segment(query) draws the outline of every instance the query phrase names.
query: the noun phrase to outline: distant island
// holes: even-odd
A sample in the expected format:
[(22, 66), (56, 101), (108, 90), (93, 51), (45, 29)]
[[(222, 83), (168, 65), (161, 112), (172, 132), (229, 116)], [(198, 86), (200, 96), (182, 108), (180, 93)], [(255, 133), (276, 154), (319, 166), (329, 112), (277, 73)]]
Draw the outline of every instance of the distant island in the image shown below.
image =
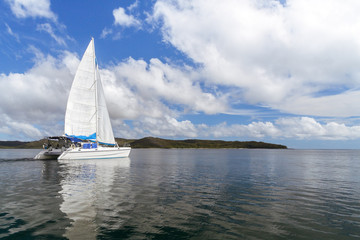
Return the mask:
[[(212, 140), (200, 140), (196, 139), (178, 140), (171, 140), (159, 138), (151, 137), (147, 137), (140, 139), (131, 139), (115, 138), (119, 146), (125, 145), (129, 145), (133, 148), (209, 148), (213, 149), (228, 148), (235, 148), (258, 149), (287, 149), (287, 146), (276, 144), (262, 142), (252, 141), (234, 141)], [(45, 139), (40, 139), (42, 140), (28, 142), (14, 141), (0, 141), (0, 149), (18, 148), (23, 149), (37, 149), (42, 148), (43, 144), (48, 141)]]

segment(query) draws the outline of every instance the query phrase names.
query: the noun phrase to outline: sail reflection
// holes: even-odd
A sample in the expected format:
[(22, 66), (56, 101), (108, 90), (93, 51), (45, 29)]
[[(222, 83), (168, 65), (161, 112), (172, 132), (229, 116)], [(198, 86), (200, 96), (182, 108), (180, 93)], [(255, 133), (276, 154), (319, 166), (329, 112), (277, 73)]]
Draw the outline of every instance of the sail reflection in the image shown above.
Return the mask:
[(63, 201), (59, 209), (72, 221), (70, 226), (66, 229), (64, 237), (71, 239), (96, 239), (100, 227), (97, 223), (107, 222), (107, 213), (114, 209), (114, 201), (111, 201), (113, 195), (117, 194), (112, 192), (114, 185), (121, 184), (128, 179), (130, 164), (130, 158), (120, 158), (118, 159), (103, 159), (81, 160), (59, 160), (61, 167), (61, 173), (63, 177), (61, 183), (62, 190), (60, 191)]

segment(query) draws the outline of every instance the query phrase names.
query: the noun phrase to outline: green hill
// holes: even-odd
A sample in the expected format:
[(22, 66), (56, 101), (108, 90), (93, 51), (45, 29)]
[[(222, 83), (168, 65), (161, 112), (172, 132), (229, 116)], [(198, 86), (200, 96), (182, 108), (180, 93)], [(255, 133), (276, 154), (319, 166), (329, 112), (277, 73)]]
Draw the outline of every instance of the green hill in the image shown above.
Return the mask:
[(158, 138), (150, 137), (140, 139), (136, 140), (128, 141), (132, 148), (255, 148), (278, 149), (287, 149), (287, 147), (283, 145), (274, 144), (262, 142), (250, 141), (233, 141), (211, 140), (199, 140), (195, 139), (179, 140), (170, 140)]
[[(117, 143), (121, 146), (125, 145), (129, 145), (133, 148), (215, 148), (248, 148), (252, 149), (256, 148), (269, 149), (287, 149), (287, 147), (283, 145), (252, 141), (233, 141), (211, 140), (199, 140), (195, 139), (179, 140), (171, 140), (159, 138), (149, 137), (139, 139), (130, 139), (116, 138)], [(42, 138), (41, 140), (29, 142), (11, 141), (0, 141), (0, 148), (28, 148), (32, 149), (37, 148), (42, 148), (43, 144), (46, 140)]]
[(43, 144), (48, 141), (44, 139), (41, 139), (41, 140), (29, 142), (13, 141), (0, 141), (0, 149), (18, 148), (23, 149), (35, 149), (42, 148)]
[(18, 148), (22, 148), (20, 147), (27, 143), (28, 142), (12, 141), (0, 141), (0, 149)]

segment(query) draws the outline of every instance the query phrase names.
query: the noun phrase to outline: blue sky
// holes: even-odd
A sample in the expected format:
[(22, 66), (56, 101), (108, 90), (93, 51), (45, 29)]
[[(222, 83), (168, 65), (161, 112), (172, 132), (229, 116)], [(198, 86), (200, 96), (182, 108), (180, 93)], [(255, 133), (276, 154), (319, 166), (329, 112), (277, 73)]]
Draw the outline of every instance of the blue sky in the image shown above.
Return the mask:
[(293, 148), (359, 148), (360, 130), (360, 109), (356, 103), (360, 101), (360, 17), (357, 11), (360, 7), (360, 2), (356, 0), (317, 0), (313, 1), (295, 0), (227, 0), (221, 1), (209, 0), (93, 1), (1, 0), (0, 5), (0, 140), (35, 140), (50, 135), (62, 135), (66, 103), (71, 84), (79, 61), (91, 38), (94, 37), (96, 52), (115, 136), (127, 138), (139, 138), (149, 136), (177, 139), (197, 138), (202, 139), (250, 140), (280, 143)]

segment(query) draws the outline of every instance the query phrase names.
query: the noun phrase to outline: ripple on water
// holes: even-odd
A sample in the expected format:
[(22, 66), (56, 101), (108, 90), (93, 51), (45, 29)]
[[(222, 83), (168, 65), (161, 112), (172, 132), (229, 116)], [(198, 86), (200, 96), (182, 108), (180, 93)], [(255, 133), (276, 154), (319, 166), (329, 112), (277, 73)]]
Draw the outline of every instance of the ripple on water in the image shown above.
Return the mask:
[(38, 238), (59, 239), (75, 239), (82, 236), (88, 239), (283, 239), (355, 239), (359, 237), (360, 227), (360, 181), (357, 174), (360, 169), (360, 151), (321, 151), (291, 150), (287, 151), (265, 150), (133, 150), (131, 159), (116, 161), (74, 161), (66, 162), (50, 161), (0, 160), (0, 191), (2, 195), (0, 199), (0, 238), (8, 237), (30, 239)]

